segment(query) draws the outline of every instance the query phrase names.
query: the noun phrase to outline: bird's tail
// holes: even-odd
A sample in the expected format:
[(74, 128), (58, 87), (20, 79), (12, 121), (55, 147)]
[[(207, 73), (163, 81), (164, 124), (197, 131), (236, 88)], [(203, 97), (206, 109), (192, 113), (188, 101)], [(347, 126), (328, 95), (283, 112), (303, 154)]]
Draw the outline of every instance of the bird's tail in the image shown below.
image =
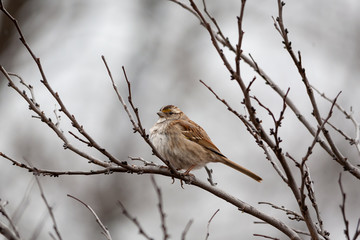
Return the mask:
[(262, 178), (257, 175), (249, 170), (230, 160), (226, 158), (222, 158), (222, 160), (221, 162), (230, 167), (250, 177), (259, 182), (263, 181), (262, 180)]

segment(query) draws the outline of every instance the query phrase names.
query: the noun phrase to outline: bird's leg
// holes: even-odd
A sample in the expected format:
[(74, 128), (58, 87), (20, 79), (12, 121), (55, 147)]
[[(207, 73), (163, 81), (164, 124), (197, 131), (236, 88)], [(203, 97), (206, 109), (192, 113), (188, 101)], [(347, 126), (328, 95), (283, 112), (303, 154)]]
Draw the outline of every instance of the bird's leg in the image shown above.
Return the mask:
[(193, 165), (189, 167), (184, 173), (184, 175), (188, 176), (186, 175), (193, 175), (189, 173), (191, 172), (190, 171), (194, 169), (196, 166), (197, 165)]

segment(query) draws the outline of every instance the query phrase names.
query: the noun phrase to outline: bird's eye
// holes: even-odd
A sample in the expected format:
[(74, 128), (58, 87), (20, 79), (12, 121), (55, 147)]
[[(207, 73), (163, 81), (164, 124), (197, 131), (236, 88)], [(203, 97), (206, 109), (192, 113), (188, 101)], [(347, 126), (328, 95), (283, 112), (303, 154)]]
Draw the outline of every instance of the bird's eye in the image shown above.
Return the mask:
[(174, 112), (169, 112), (169, 116), (170, 115), (174, 114)]

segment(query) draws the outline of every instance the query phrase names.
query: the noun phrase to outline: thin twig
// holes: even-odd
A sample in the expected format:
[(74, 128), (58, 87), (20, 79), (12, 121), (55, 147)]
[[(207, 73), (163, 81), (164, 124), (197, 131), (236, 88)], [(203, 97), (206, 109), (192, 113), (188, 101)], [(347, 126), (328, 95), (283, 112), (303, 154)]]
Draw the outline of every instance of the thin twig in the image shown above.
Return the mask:
[(105, 58), (106, 57), (102, 55), (101, 57), (104, 63), (108, 73), (110, 79), (112, 83), (112, 85), (118, 98), (118, 99), (121, 103), (124, 109), (127, 114), (129, 119), (134, 127), (138, 127), (136, 123), (125, 102), (119, 92), (115, 83), (110, 69)]
[[(46, 124), (49, 128), (53, 130), (58, 137), (63, 141), (64, 145), (63, 144), (64, 149), (68, 149), (84, 158), (89, 160), (89, 162), (93, 163), (100, 166), (105, 167), (109, 166), (109, 164), (102, 161), (91, 156), (72, 145), (68, 140), (62, 131), (57, 127), (56, 123), (51, 120), (39, 107), (39, 104), (35, 103), (34, 100), (29, 97), (28, 96), (25, 91), (23, 91), (19, 88), (16, 85), (12, 80), (8, 72), (0, 65), (0, 70), (8, 80), (9, 86), (15, 90), (29, 105), (29, 107), (32, 111), (36, 113), (40, 120)], [(82, 132), (83, 136), (85, 131), (82, 127), (77, 124), (78, 130)], [(111, 161), (118, 162), (113, 156)], [(64, 105), (61, 111), (67, 111)], [(74, 116), (72, 114), (72, 121), (74, 120)], [(93, 147), (95, 143), (91, 143)], [(100, 148), (95, 142), (96, 146)], [(58, 95), (57, 96), (59, 99)]]
[(284, 116), (286, 108), (286, 99), (290, 90), (290, 88), (289, 87), (283, 99), (283, 106), (281, 111), (280, 112), (278, 119), (276, 119), (272, 111), (261, 102), (256, 96), (252, 96), (251, 98), (255, 99), (260, 106), (266, 110), (271, 117), (274, 123), (274, 128), (271, 128), (270, 131), (270, 135), (272, 135), (274, 136), (274, 140), (276, 144), (275, 147), (275, 151), (279, 151), (281, 154), (282, 150), (280, 144), (282, 141), (280, 137), (279, 136), (279, 128), (281, 127), (282, 121), (284, 118)]
[[(285, 4), (282, 0), (278, 0), (278, 17), (274, 21), (274, 25), (276, 29), (282, 37), (285, 48), (289, 54), (301, 77), (304, 84), (311, 104), (313, 109), (313, 114), (317, 122), (321, 127), (322, 123), (322, 118), (316, 102), (312, 87), (311, 86), (302, 63), (302, 57), (300, 51), (297, 52), (297, 56), (293, 51), (292, 44), (288, 37), (288, 29), (284, 27), (283, 12), (283, 8)], [(329, 132), (323, 127), (322, 132), (330, 147), (332, 152), (333, 159), (337, 161), (341, 165), (352, 174), (360, 180), (360, 170), (350, 163), (350, 162), (340, 151), (334, 142)], [(315, 226), (311, 226), (311, 231), (313, 232), (312, 237), (315, 237)]]
[[(242, 48), (242, 42), (244, 34), (244, 32), (242, 28), (243, 19), (245, 7), (246, 0), (241, 0), (240, 14), (237, 18), (238, 32), (238, 41), (236, 47), (235, 59), (236, 73), (237, 77), (240, 78), (241, 75), (240, 66), (241, 55), (243, 51)], [(239, 82), (239, 78), (238, 80), (237, 78), (238, 82)]]
[(312, 153), (313, 149), (318, 141), (318, 136), (322, 131), (328, 121), (332, 117), (333, 109), (339, 96), (342, 92), (339, 92), (333, 101), (328, 114), (326, 118), (322, 123), (322, 125), (318, 127), (318, 129), (311, 144), (308, 148), (306, 155), (302, 159), (301, 163), (298, 166), (300, 170), (301, 175), (301, 179), (302, 179), (300, 188), (301, 198), (301, 203), (302, 207), (306, 207), (305, 200), (305, 194), (304, 190), (306, 186), (308, 194), (307, 194), (311, 202), (317, 217), (319, 225), (320, 231), (318, 231), (325, 239), (329, 239), (328, 238), (329, 233), (323, 228), (323, 221), (320, 214), (316, 200), (314, 187), (310, 176), (310, 172), (306, 163), (308, 161), (309, 157)]
[(192, 225), (193, 221), (191, 218), (188, 223), (186, 225), (181, 235), (181, 240), (185, 240), (186, 234), (187, 234), (189, 230), (191, 225)]
[(269, 236), (262, 234), (253, 234), (253, 236), (258, 237), (260, 237), (268, 239), (276, 240), (280, 240), (281, 239)]
[(41, 175), (46, 176), (57, 177), (61, 175), (94, 175), (105, 174), (109, 174), (113, 172), (125, 172), (129, 171), (125, 169), (124, 168), (115, 166), (113, 167), (111, 166), (104, 169), (99, 170), (81, 171), (59, 171), (42, 169), (25, 164), (13, 159), (1, 152), (0, 151), (0, 156), (10, 161), (14, 165), (18, 167), (26, 169), (30, 172), (31, 172), (35, 175)]
[[(247, 56), (243, 55), (242, 54), (242, 59), (251, 67), (262, 77), (266, 84), (270, 86), (283, 100), (285, 95), (285, 94), (275, 82), (259, 67), (257, 62), (254, 59), (251, 54), (249, 54), (250, 58), (250, 60)], [(316, 132), (316, 130), (300, 111), (292, 100), (288, 97), (285, 100), (287, 105), (292, 111), (300, 122), (302, 123), (312, 136), (315, 136)], [(333, 156), (333, 153), (329, 145), (325, 142), (321, 136), (319, 136), (319, 143), (322, 148), (331, 156)]]
[(0, 221), (0, 234), (4, 236), (6, 239), (13, 240), (21, 240), (21, 238), (19, 237), (4, 224)]
[(155, 166), (160, 167), (160, 166), (151, 161), (152, 162), (149, 162), (140, 157), (136, 157), (128, 156), (128, 158), (134, 161), (139, 161), (143, 163), (145, 167), (146, 166)]
[(153, 175), (150, 176), (150, 177), (158, 198), (158, 209), (160, 214), (161, 224), (163, 235), (163, 240), (165, 240), (169, 239), (170, 235), (169, 236), (168, 231), (166, 225), (166, 215), (163, 209), (163, 202), (161, 190), (158, 186)]
[(62, 240), (62, 238), (56, 222), (56, 219), (53, 212), (53, 209), (48, 202), (43, 189), (41, 185), (40, 181), (37, 175), (34, 175), (36, 181), (40, 191), (41, 196), (48, 210), (48, 212), (50, 216), (53, 223), (53, 228), (55, 232), (58, 239), (61, 240)]
[[(326, 123), (341, 135), (343, 136), (345, 140), (349, 142), (350, 145), (356, 145), (357, 140), (349, 136), (345, 133), (339, 128), (337, 127), (329, 121)], [(360, 152), (359, 153), (360, 155)]]
[(123, 204), (119, 201), (118, 200), (118, 204), (122, 210), (122, 213), (130, 220), (136, 225), (139, 231), (139, 234), (143, 236), (148, 240), (154, 240), (154, 238), (150, 237), (144, 230), (140, 223), (139, 222), (136, 218), (131, 216), (130, 214), (126, 209)]
[[(281, 89), (262, 68), (260, 68), (251, 55), (249, 57), (242, 53), (241, 54), (241, 59), (258, 73), (262, 77), (266, 84), (270, 86), (281, 98), (284, 98), (285, 94)], [(298, 119), (314, 137), (316, 130), (300, 111), (294, 103), (290, 98), (286, 98), (286, 103), (296, 116)], [(217, 41), (232, 52), (236, 54), (236, 48), (230, 43), (229, 38), (225, 37), (215, 20), (214, 24), (216, 28), (216, 32), (210, 27), (212, 34)], [(197, 12), (193, 10), (188, 6), (176, 0), (168, 0), (174, 2), (193, 14), (201, 22), (199, 23), (209, 31), (208, 22), (203, 22)], [(333, 156), (333, 153), (329, 145), (319, 135), (319, 142), (322, 148), (331, 156)], [(360, 172), (350, 163), (345, 163), (348, 169), (351, 169), (352, 174), (359, 176)], [(207, 16), (212, 20), (215, 19), (210, 16)]]
[(345, 203), (346, 205), (346, 194), (343, 187), (342, 182), (342, 176), (340, 172), (338, 182), (340, 189), (342, 197), (342, 202), (340, 205), (341, 212), (343, 219), (345, 227), (344, 232), (345, 236), (347, 240), (356, 240), (360, 235), (360, 218), (358, 219), (354, 234), (352, 238), (350, 238), (350, 235), (349, 222), (346, 216)]
[(47, 212), (46, 210), (46, 212), (42, 214), (41, 218), (34, 229), (34, 230), (30, 238), (28, 239), (31, 240), (36, 240), (38, 239), (42, 229), (44, 226), (49, 216)]
[(28, 184), (20, 202), (19, 203), (16, 207), (15, 211), (12, 213), (12, 217), (11, 218), (14, 224), (18, 223), (26, 211), (26, 209), (29, 205), (30, 199), (30, 195), (33, 190), (36, 180), (33, 178), (32, 177)]
[[(263, 141), (273, 150), (276, 156), (279, 160), (285, 172), (288, 185), (291, 189), (297, 201), (301, 200), (300, 199), (300, 192), (291, 170), (287, 162), (283, 153), (277, 150), (276, 145), (272, 140), (266, 133), (261, 123), (261, 120), (257, 118), (256, 113), (256, 109), (252, 105), (249, 93), (249, 90), (240, 75), (240, 70), (238, 67), (235, 72), (228, 60), (221, 49), (213, 32), (211, 25), (206, 20), (194, 1), (190, 0), (190, 5), (200, 18), (204, 25), (211, 39), (212, 43), (223, 63), (229, 72), (231, 78), (235, 79), (239, 85), (244, 96), (243, 104), (244, 104), (249, 114), (251, 125), (245, 123), (248, 121), (243, 121), (248, 130), (252, 128), (256, 129), (252, 133), (256, 138), (258, 145), (263, 147)], [(242, 53), (239, 49), (241, 44), (238, 44), (237, 49), (235, 53), (235, 58), (239, 58), (236, 56)], [(302, 212), (308, 219), (311, 223), (310, 216), (305, 208)], [(241, 20), (239, 16), (238, 23), (239, 31), (241, 34)], [(242, 10), (244, 7), (245, 1), (242, 1)], [(239, 36), (239, 42), (241, 43), (242, 36)], [(314, 228), (316, 227), (310, 226)]]
[(300, 221), (304, 221), (303, 217), (299, 214), (294, 211), (288, 209), (283, 206), (280, 207), (272, 203), (266, 202), (258, 202), (258, 204), (263, 204), (270, 205), (272, 208), (280, 210), (285, 212), (289, 219), (292, 220)]
[(170, 163), (170, 162), (162, 157), (158, 152), (155, 147), (150, 140), (145, 130), (142, 126), (138, 110), (134, 105), (132, 101), (131, 83), (129, 81), (124, 67), (122, 67), (122, 68), (128, 88), (128, 94), (129, 92), (128, 100), (133, 111), (134, 111), (137, 121), (136, 123), (134, 119), (134, 118), (130, 112), (130, 111), (118, 90), (116, 85), (113, 79), (111, 71), (108, 65), (104, 56), (102, 56), (102, 59), (104, 63), (113, 86), (115, 92), (120, 102), (128, 116), (131, 123), (133, 127), (134, 132), (138, 132), (145, 141), (151, 148), (153, 153), (163, 162), (168, 166), (172, 174), (177, 175), (181, 175)]
[(102, 233), (108, 240), (112, 240), (111, 234), (110, 233), (106, 227), (103, 224), (99, 218), (94, 210), (87, 204), (78, 198), (73, 196), (69, 194), (67, 194), (67, 196), (72, 198), (76, 200), (82, 204), (92, 213), (96, 220), (96, 221), (103, 231)]
[(340, 189), (342, 197), (342, 204), (340, 204), (340, 207), (344, 223), (345, 226), (344, 233), (347, 240), (350, 240), (349, 227), (349, 221), (347, 220), (345, 208), (346, 198), (346, 194), (343, 189), (341, 177), (341, 173), (340, 172), (338, 182)]
[(209, 229), (210, 231), (210, 224), (215, 216), (220, 210), (221, 209), (217, 209), (213, 215), (211, 217), (208, 222), (207, 226), (207, 230), (205, 240), (208, 240), (210, 234)]
[[(345, 139), (349, 141), (351, 145), (355, 145), (355, 146), (360, 156), (360, 126), (359, 122), (355, 120), (354, 115), (352, 110), (351, 109), (349, 114), (343, 107), (341, 107), (337, 102), (335, 105), (338, 110), (343, 113), (346, 119), (350, 119), (354, 126), (355, 134), (355, 138), (351, 138), (347, 136), (344, 132), (337, 128), (333, 125), (328, 122), (328, 124), (342, 135), (343, 135)], [(316, 92), (322, 97), (331, 103), (332, 101), (330, 98), (325, 95), (325, 93), (322, 93), (316, 88), (312, 85), (311, 84), (312, 89)]]
[(256, 131), (252, 125), (244, 116), (240, 114), (229, 105), (225, 99), (219, 97), (217, 93), (209, 86), (203, 81), (201, 80), (199, 80), (213, 95), (227, 107), (227, 109), (240, 119), (245, 125), (250, 127), (251, 128), (255, 131)]
[[(2, 2), (1, 3), (0, 10), (5, 13), (9, 20), (11, 20), (17, 30), (20, 37), (20, 40), (27, 50), (35, 62), (42, 79), (40, 82), (45, 86), (48, 91), (60, 106), (60, 110), (64, 113), (71, 122), (73, 127), (77, 129), (81, 135), (83, 135), (90, 142), (92, 147), (93, 147), (106, 156), (113, 162), (119, 164), (117, 165), (122, 166), (121, 162), (120, 162), (98, 144), (94, 140), (83, 128), (83, 127), (76, 119), (74, 115), (69, 112), (62, 100), (57, 92), (53, 90), (48, 81), (47, 77), (43, 68), (39, 57), (37, 57), (30, 47), (25, 38), (22, 32), (17, 20), (5, 9)], [(9, 82), (9, 86), (18, 92), (30, 105), (30, 109), (36, 113), (42, 121), (46, 123), (58, 136), (59, 138), (63, 140), (65, 149), (69, 149), (73, 151), (79, 155), (92, 161), (91, 157), (77, 149), (69, 143), (64, 135), (60, 129), (58, 129), (56, 123), (53, 123), (50, 118), (46, 117), (45, 113), (39, 109), (39, 105), (33, 103), (34, 99), (27, 96), (25, 92), (19, 90), (12, 81), (10, 76), (8, 72), (0, 65), (0, 69)], [(100, 161), (96, 161), (92, 162), (101, 166), (107, 165)]]
[[(260, 135), (259, 135), (257, 130), (255, 128), (252, 123), (248, 121), (246, 117), (240, 114), (229, 105), (225, 99), (219, 97), (217, 93), (209, 86), (203, 81), (199, 80), (213, 95), (227, 107), (227, 109), (240, 119), (244, 124), (245, 125), (247, 130), (254, 138), (257, 144), (264, 150), (264, 154), (266, 155), (266, 159), (268, 159), (281, 178), (282, 178), (285, 183), (288, 183), (288, 180), (284, 174), (280, 169), (278, 165), (274, 162), (268, 150), (266, 145), (263, 142)], [(246, 91), (249, 91), (248, 87)]]
[(90, 147), (91, 147), (91, 143), (88, 141), (86, 141), (81, 138), (75, 134), (71, 131), (68, 131), (68, 133), (72, 135), (74, 138)]
[(227, 58), (226, 57), (222, 49), (219, 45), (216, 36), (216, 32), (215, 34), (210, 24), (205, 18), (194, 1), (195, 0), (188, 0), (190, 1), (190, 5), (192, 8), (196, 13), (200, 20), (200, 21), (205, 28), (208, 32), (210, 36), (212, 43), (218, 54), (221, 59), (228, 70), (230, 74), (231, 78), (235, 78), (238, 76), (235, 76), (236, 74)]
[(213, 171), (214, 170), (210, 169), (206, 166), (204, 167), (208, 175), (208, 178), (207, 179), (212, 186), (216, 186), (218, 184), (214, 182), (213, 179), (212, 175)]
[[(13, 221), (7, 213), (5, 206), (6, 206), (8, 202), (6, 201), (2, 201), (0, 198), (0, 212), (5, 218), (8, 222), (11, 228), (11, 230), (9, 229), (8, 231), (12, 233), (18, 238), (20, 238), (20, 235), (16, 227), (14, 222)], [(0, 228), (0, 233), (2, 233), (1, 230)], [(1, 225), (0, 227), (1, 229)]]
[[(316, 202), (314, 186), (313, 181), (311, 181), (310, 172), (308, 169), (305, 171), (308, 172), (307, 177), (308, 184), (306, 184), (308, 192), (308, 195), (314, 209), (315, 210), (321, 232), (319, 233), (326, 239), (328, 239), (329, 233), (328, 231), (324, 230), (323, 225), (323, 221), (321, 218), (320, 212), (318, 208), (318, 206)], [(329, 123), (329, 119), (330, 119), (333, 113), (334, 108), (337, 104), (337, 100), (341, 93), (341, 90), (333, 100), (328, 115), (324, 120), (323, 118), (323, 125), (318, 128), (322, 131), (324, 126)], [(317, 141), (316, 137), (315, 137), (312, 144), (309, 149), (308, 152), (303, 161), (307, 161), (305, 160), (308, 159), (309, 155), (307, 154), (311, 154), (313, 148), (314, 148), (315, 144)], [(306, 168), (309, 168), (307, 167), (305, 163)]]

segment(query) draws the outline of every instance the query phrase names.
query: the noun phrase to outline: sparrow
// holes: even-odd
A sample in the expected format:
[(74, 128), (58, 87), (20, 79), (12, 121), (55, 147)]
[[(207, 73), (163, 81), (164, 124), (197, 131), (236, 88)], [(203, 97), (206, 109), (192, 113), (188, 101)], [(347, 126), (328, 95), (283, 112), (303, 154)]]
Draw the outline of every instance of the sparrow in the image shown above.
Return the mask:
[(177, 107), (173, 105), (166, 105), (157, 112), (159, 119), (150, 130), (150, 140), (160, 155), (169, 161), (170, 165), (179, 170), (185, 170), (185, 174), (189, 174), (191, 170), (200, 168), (211, 162), (220, 162), (250, 177), (259, 182), (263, 179), (249, 170), (230, 160), (216, 147), (204, 129), (190, 119)]

